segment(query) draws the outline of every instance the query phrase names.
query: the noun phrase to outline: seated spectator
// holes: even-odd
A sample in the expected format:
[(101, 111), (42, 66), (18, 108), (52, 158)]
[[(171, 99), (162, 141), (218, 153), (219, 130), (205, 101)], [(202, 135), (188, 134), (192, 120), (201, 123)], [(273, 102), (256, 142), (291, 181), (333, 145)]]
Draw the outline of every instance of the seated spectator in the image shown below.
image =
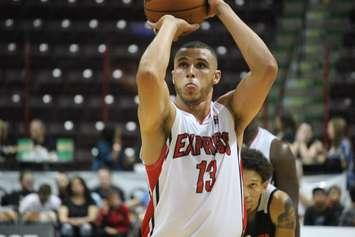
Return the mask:
[(11, 142), (8, 136), (8, 123), (0, 119), (0, 161), (9, 158), (14, 157), (16, 153), (16, 147), (13, 142), (12, 140)]
[(332, 118), (328, 123), (327, 128), (327, 132), (331, 142), (330, 148), (327, 155), (328, 161), (333, 163), (335, 162), (339, 162), (342, 170), (347, 170), (348, 178), (348, 187), (355, 183), (355, 174), (354, 159), (350, 140), (346, 136), (346, 121), (342, 118)]
[(283, 140), (291, 144), (294, 142), (295, 138), (296, 127), (296, 123), (293, 117), (290, 113), (285, 112), (280, 115), (279, 114), (276, 118), (275, 124), (277, 137), (281, 140)]
[(39, 188), (38, 193), (32, 193), (23, 198), (21, 202), (20, 201), (19, 212), (21, 213), (23, 221), (28, 222), (42, 222), (47, 223), (49, 222), (54, 223), (57, 221), (57, 217), (56, 213), (60, 207), (61, 203), (60, 199), (56, 196), (52, 194), (51, 187), (47, 184), (42, 184)]
[(337, 221), (338, 221), (344, 209), (344, 207), (341, 203), (340, 201), (341, 199), (341, 190), (339, 186), (335, 185), (334, 185), (330, 187), (328, 191), (328, 206), (330, 209), (332, 213), (334, 213), (335, 216)]
[(344, 211), (340, 218), (339, 225), (344, 226), (350, 226), (355, 227), (355, 186), (352, 186), (349, 191), (350, 196), (352, 204), (350, 208)]
[(333, 226), (337, 225), (337, 222), (335, 214), (331, 212), (333, 211), (327, 206), (327, 195), (326, 191), (322, 188), (317, 187), (319, 188), (314, 188), (312, 192), (313, 196), (313, 206), (308, 207), (306, 210), (304, 218), (304, 225), (321, 226)]
[(102, 198), (100, 199), (105, 199), (107, 195), (108, 192), (112, 189), (116, 190), (116, 191), (119, 195), (121, 200), (124, 202), (125, 202), (125, 195), (122, 189), (113, 185), (112, 183), (112, 179), (111, 174), (109, 169), (105, 168), (100, 168), (102, 169), (98, 170), (99, 186), (95, 187), (92, 191), (98, 194)]
[(68, 193), (69, 178), (68, 177), (65, 173), (61, 172), (58, 172), (56, 176), (56, 183), (58, 191), (58, 197), (60, 198), (62, 202), (67, 199)]
[(98, 232), (97, 235), (103, 237), (127, 237), (130, 228), (130, 224), (129, 213), (128, 209), (123, 203), (118, 194), (116, 190), (112, 189), (106, 193), (106, 197), (101, 208), (100, 208), (97, 220), (96, 219), (96, 224), (98, 228)]
[(4, 206), (13, 206), (16, 211), (22, 198), (33, 192), (33, 177), (31, 172), (29, 171), (24, 171), (20, 173), (19, 178), (21, 188), (20, 190), (16, 190), (10, 193), (3, 196), (1, 201), (1, 205)]
[(92, 225), (96, 218), (98, 209), (97, 208), (94, 201), (91, 197), (90, 192), (84, 180), (80, 177), (75, 177), (70, 180), (68, 188), (68, 198), (64, 201), (62, 205), (59, 209), (59, 218), (61, 225), (61, 230), (60, 230), (62, 237), (71, 237), (75, 236), (82, 237), (88, 237), (93, 235), (93, 230)]
[(100, 137), (95, 146), (98, 152), (93, 162), (92, 167), (93, 170), (97, 170), (104, 167), (108, 167), (114, 170), (123, 170), (123, 164), (125, 157), (122, 147), (121, 137), (121, 133), (119, 129), (116, 129), (110, 125), (106, 125), (106, 126), (102, 131)]
[(326, 156), (326, 152), (324, 147), (321, 141), (317, 140), (313, 137), (313, 133), (312, 129), (310, 125), (306, 123), (302, 123), (297, 130), (295, 140), (293, 144), (291, 145), (291, 149), (297, 158), (301, 159), (303, 164), (321, 164), (325, 162)]
[(33, 119), (30, 124), (30, 138), (33, 142), (35, 146), (40, 146), (47, 149), (47, 151), (54, 151), (55, 149), (55, 145), (53, 141), (46, 133), (46, 129), (44, 124), (41, 120), (37, 119)]

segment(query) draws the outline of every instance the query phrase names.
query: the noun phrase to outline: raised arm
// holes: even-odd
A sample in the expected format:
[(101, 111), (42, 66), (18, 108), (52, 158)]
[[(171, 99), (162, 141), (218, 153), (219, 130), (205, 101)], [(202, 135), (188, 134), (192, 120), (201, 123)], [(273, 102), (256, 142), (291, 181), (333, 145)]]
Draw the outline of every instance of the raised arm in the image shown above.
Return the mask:
[(170, 53), (173, 40), (180, 36), (181, 34), (190, 32), (197, 29), (198, 26), (189, 24), (185, 21), (166, 14), (156, 23), (151, 23), (151, 25), (158, 33), (145, 51), (141, 58), (136, 77), (139, 98), (138, 115), (142, 140), (142, 157), (146, 165), (154, 163), (158, 158), (167, 136), (167, 125), (173, 116), (174, 111), (169, 99), (169, 93), (165, 78), (170, 56)]
[(245, 128), (258, 112), (262, 106), (265, 99), (276, 77), (278, 69), (276, 60), (271, 53), (260, 37), (247, 26), (237, 15), (228, 4), (221, 0), (217, 2), (216, 14), (223, 23), (232, 36), (235, 42), (239, 48), (250, 70), (249, 74), (241, 81), (236, 89), (222, 97), (221, 98), (221, 103), (226, 104), (232, 111), (237, 122), (237, 131), (242, 132)]
[(272, 221), (276, 227), (275, 232), (275, 237), (295, 237), (296, 224), (297, 220), (293, 202), (289, 196), (284, 192), (278, 190), (274, 194), (271, 201), (269, 211), (270, 209), (270, 214)]

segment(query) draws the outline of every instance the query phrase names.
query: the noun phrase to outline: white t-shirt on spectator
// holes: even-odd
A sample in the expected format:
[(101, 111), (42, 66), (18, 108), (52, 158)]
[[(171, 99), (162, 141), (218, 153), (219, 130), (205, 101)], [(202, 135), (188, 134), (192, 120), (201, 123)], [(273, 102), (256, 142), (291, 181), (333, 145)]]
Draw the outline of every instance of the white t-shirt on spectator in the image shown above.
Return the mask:
[(54, 211), (58, 210), (61, 204), (61, 200), (56, 196), (55, 195), (51, 195), (48, 200), (45, 204), (40, 203), (39, 195), (36, 193), (32, 193), (23, 198), (21, 202), (20, 201), (19, 211), (20, 213), (33, 212), (37, 212)]

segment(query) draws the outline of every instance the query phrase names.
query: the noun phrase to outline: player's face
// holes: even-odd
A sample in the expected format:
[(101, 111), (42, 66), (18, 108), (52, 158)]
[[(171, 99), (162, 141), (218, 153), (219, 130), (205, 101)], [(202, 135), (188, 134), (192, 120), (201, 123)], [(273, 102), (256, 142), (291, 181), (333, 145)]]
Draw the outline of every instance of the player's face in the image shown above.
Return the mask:
[(258, 205), (261, 194), (265, 191), (267, 186), (268, 182), (263, 182), (261, 177), (258, 173), (253, 170), (248, 170), (246, 169), (243, 171), (244, 195), (247, 207), (247, 212), (249, 213), (255, 211)]
[(177, 95), (184, 103), (189, 104), (197, 104), (205, 100), (209, 95), (212, 96), (213, 85), (217, 84), (220, 79), (220, 72), (217, 68), (217, 64), (216, 59), (213, 55), (208, 49), (202, 48), (187, 48), (179, 50), (179, 51), (175, 58), (174, 65), (174, 69), (172, 72), (173, 77), (173, 81)]

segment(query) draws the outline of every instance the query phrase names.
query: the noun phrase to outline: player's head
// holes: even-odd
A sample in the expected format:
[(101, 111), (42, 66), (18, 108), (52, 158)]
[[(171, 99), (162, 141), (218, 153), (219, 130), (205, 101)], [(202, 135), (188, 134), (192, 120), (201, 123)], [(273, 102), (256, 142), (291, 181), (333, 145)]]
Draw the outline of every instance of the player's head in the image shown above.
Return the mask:
[(254, 211), (257, 208), (261, 195), (266, 189), (273, 172), (272, 164), (264, 157), (262, 153), (256, 150), (247, 148), (242, 148), (241, 155), (243, 167), (244, 194), (245, 199), (247, 206), (247, 211), (250, 212)]
[(178, 98), (182, 100), (185, 104), (191, 105), (198, 104), (208, 98), (212, 98), (213, 86), (218, 83), (221, 77), (221, 73), (217, 68), (218, 66), (216, 53), (211, 47), (204, 43), (198, 41), (194, 41), (182, 45), (178, 50), (174, 58), (174, 68), (172, 72), (173, 77), (173, 81)]

